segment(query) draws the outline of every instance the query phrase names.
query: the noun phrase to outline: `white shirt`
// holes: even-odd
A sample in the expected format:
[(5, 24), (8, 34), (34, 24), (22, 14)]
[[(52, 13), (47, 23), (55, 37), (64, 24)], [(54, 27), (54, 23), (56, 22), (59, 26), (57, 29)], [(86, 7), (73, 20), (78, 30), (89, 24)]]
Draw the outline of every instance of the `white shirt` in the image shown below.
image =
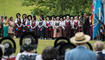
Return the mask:
[(42, 55), (37, 55), (36, 58), (36, 60), (43, 60), (42, 57)]
[[(18, 53), (16, 57), (16, 60), (19, 60), (20, 56), (23, 55), (38, 55), (36, 53), (32, 53), (25, 52), (21, 53)], [(35, 60), (36, 60), (36, 59), (35, 58)]]

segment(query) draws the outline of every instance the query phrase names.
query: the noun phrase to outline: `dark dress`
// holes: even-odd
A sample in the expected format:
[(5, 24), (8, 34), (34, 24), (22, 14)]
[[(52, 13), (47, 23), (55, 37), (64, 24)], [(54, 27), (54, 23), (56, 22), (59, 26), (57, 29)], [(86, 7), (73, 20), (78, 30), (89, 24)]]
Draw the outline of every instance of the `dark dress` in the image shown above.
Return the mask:
[(89, 18), (85, 18), (85, 23), (83, 25), (83, 32), (88, 35), (90, 35), (90, 27)]
[(17, 19), (17, 22), (15, 26), (15, 36), (17, 37), (21, 37), (22, 30), (21, 27), (22, 29), (21, 19)]
[(79, 21), (74, 21), (74, 31), (75, 29), (74, 33), (79, 32)]
[(33, 21), (31, 25), (31, 29), (32, 31), (35, 35), (36, 37), (37, 35), (37, 30), (36, 21)]
[(65, 29), (66, 37), (69, 38), (71, 37), (71, 26), (70, 21), (65, 21)]
[(52, 33), (53, 30), (51, 24), (51, 22), (49, 21), (47, 21), (46, 24), (45, 32), (46, 38), (52, 38), (53, 32)]
[(26, 27), (26, 32), (32, 32), (31, 28), (32, 20), (28, 20), (26, 21), (27, 29)]
[(45, 32), (44, 21), (39, 21), (39, 23), (37, 27), (37, 36), (40, 38), (45, 38)]
[(26, 23), (27, 19), (23, 19), (22, 26), (22, 32), (26, 32), (26, 27), (27, 29)]

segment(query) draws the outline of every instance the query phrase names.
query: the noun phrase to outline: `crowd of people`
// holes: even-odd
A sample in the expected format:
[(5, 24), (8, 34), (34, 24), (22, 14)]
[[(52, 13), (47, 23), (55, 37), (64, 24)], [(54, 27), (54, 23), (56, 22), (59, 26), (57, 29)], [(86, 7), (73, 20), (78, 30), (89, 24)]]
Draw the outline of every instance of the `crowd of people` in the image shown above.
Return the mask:
[(85, 34), (92, 35), (91, 22), (91, 20), (89, 16), (88, 17), (86, 13), (82, 13), (82, 15), (80, 16), (71, 16), (68, 14), (67, 14), (63, 16), (47, 16), (45, 17), (42, 15), (41, 14), (39, 19), (36, 19), (36, 16), (34, 16), (23, 14), (22, 17), (20, 13), (18, 13), (16, 14), (16, 18), (14, 21), (13, 17), (7, 18), (7, 16), (3, 17), (4, 16), (1, 16), (0, 21), (0, 36), (5, 37), (9, 36), (13, 37), (17, 37), (17, 38), (21, 36), (24, 32), (32, 32), (37, 36), (40, 38), (47, 39), (51, 38), (64, 37), (71, 38), (69, 37), (75, 36), (73, 35), (77, 32), (81, 32), (81, 31), (85, 33)]
[[(105, 44), (101, 41), (97, 41), (95, 42), (93, 47), (94, 47), (95, 52), (91, 50), (90, 50), (84, 45), (92, 38), (90, 36), (85, 34), (82, 32), (77, 32), (74, 37), (73, 37), (70, 39), (72, 43), (73, 43), (77, 46), (76, 47), (67, 51), (66, 50), (64, 57), (65, 55), (64, 59), (59, 59), (62, 60), (105, 60), (105, 53), (103, 53), (104, 45)], [(11, 50), (6, 51), (8, 50), (5, 51), (5, 48), (3, 51), (3, 47), (6, 47), (2, 45), (0, 45), (0, 53), (3, 55), (0, 55), (0, 59), (5, 60), (9, 60), (7, 59), (12, 60), (60, 60), (58, 59), (59, 55), (58, 57), (58, 53), (57, 49), (51, 46), (52, 47), (46, 47), (43, 51), (41, 55), (39, 55), (36, 53), (34, 52), (36, 52), (36, 48), (31, 47), (34, 45), (30, 44), (29, 45), (25, 45), (23, 46), (24, 50), (23, 52), (18, 53), (16, 57), (12, 55), (14, 54), (12, 52), (9, 56), (6, 54), (4, 53), (7, 53)], [(26, 41), (27, 39), (28, 38), (29, 41), (30, 39), (31, 38), (25, 37)], [(11, 48), (10, 46), (9, 48)]]

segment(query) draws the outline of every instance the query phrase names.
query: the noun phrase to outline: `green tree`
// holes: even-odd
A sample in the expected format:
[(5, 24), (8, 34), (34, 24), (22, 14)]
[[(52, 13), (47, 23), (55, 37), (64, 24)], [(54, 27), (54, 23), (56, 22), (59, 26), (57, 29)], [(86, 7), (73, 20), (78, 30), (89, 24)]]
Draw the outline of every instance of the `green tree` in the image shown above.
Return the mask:
[(46, 16), (47, 15), (63, 15), (67, 14), (74, 15), (79, 15), (82, 13), (80, 12), (85, 12), (89, 14), (91, 13), (92, 0), (25, 0), (23, 4), (25, 6), (31, 6), (35, 5), (39, 7), (34, 8), (34, 9), (35, 14), (39, 15), (37, 14), (42, 14)]

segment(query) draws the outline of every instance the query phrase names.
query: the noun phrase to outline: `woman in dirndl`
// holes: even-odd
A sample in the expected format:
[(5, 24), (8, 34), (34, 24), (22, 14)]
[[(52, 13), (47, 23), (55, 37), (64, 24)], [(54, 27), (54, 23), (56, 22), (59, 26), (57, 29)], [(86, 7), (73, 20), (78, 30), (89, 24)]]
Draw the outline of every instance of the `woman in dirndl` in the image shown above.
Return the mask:
[(45, 27), (46, 27), (45, 30), (46, 39), (47, 38), (52, 38), (52, 33), (53, 35), (52, 31), (53, 31), (51, 23), (50, 18), (48, 15), (46, 18), (47, 19)]
[(67, 19), (65, 21), (65, 33), (67, 38), (70, 38), (71, 36), (71, 25), (69, 16), (67, 16)]
[(26, 32), (32, 32), (31, 28), (32, 20), (32, 16), (30, 15), (28, 15), (28, 20), (26, 22), (26, 27), (27, 25)]
[(75, 16), (74, 25), (74, 30), (75, 28), (74, 33), (79, 32), (80, 22), (78, 16)]
[(63, 37), (62, 36), (62, 31), (60, 25), (60, 21), (59, 17), (57, 17), (55, 22), (54, 23), (54, 30), (53, 35), (54, 33), (53, 38)]
[(21, 33), (22, 31), (21, 26), (22, 28), (21, 17), (20, 19), (21, 15), (22, 14), (18, 13), (16, 14), (15, 27), (15, 36), (18, 37), (16, 38), (21, 37)]
[(40, 17), (37, 28), (37, 33), (38, 35), (37, 36), (42, 39), (45, 38), (45, 23), (44, 18), (45, 17), (41, 16)]
[(32, 20), (31, 28), (32, 32), (36, 35), (34, 36), (37, 36), (37, 26), (38, 24), (36, 20), (36, 19), (35, 15)]
[(62, 37), (65, 37), (65, 24), (63, 18), (64, 17), (60, 17), (60, 25), (62, 32)]
[(15, 32), (14, 34), (15, 30), (14, 31), (15, 24), (13, 20), (13, 17), (10, 17), (9, 20), (9, 28), (8, 32), (10, 37), (14, 37), (14, 36)]
[(28, 15), (24, 14), (22, 16), (22, 33), (26, 32), (26, 31), (27, 25), (26, 27), (27, 16)]

